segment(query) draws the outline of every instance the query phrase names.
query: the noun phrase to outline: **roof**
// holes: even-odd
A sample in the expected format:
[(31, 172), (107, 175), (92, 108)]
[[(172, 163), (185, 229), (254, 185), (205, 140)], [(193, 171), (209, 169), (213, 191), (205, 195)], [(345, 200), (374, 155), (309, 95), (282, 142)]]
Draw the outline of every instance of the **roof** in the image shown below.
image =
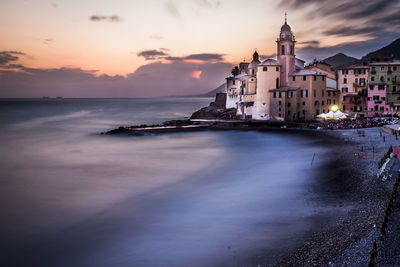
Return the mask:
[(255, 60), (251, 61), (251, 62), (248, 67), (249, 68), (254, 68), (261, 63), (259, 60)]
[(282, 25), (281, 30), (282, 31), (291, 31), (291, 28), (286, 22), (285, 20), (285, 24)]
[(271, 65), (276, 66), (280, 66), (279, 62), (277, 60), (271, 59), (267, 59), (263, 61), (260, 65), (265, 66)]
[(297, 70), (293, 72), (289, 73), (289, 76), (298, 76), (315, 75), (326, 76), (326, 74), (325, 74), (308, 69), (300, 69), (302, 70)]
[(295, 66), (299, 68), (300, 69), (304, 69), (304, 67), (305, 61), (300, 59), (296, 57), (295, 60)]
[(377, 66), (384, 65), (400, 65), (400, 60), (394, 60), (390, 62), (375, 62), (369, 64), (371, 65), (379, 65)]

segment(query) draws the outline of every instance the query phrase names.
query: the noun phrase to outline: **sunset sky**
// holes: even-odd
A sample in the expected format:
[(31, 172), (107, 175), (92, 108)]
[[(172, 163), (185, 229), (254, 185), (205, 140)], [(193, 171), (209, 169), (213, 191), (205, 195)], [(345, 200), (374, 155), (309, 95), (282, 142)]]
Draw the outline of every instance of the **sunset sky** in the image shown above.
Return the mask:
[[(76, 96), (153, 96), (175, 94), (192, 94), (214, 89), (223, 82), (233, 64), (238, 64), (243, 58), (250, 59), (255, 47), (261, 55), (269, 56), (275, 53), (275, 42), (284, 19), (284, 13), (288, 12), (288, 21), (298, 41), (296, 54), (307, 61), (324, 58), (340, 52), (356, 57), (360, 57), (387, 44), (400, 37), (400, 1), (360, 1), (333, 1), (291, 0), (287, 1), (247, 0), (149, 0), (145, 1), (131, 0), (42, 0), (0, 0), (0, 32), (2, 37), (0, 44), (0, 97), (14, 97), (51, 95)], [(95, 86), (100, 89), (82, 93), (78, 85)], [(32, 85), (31, 89), (26, 88), (28, 84)]]

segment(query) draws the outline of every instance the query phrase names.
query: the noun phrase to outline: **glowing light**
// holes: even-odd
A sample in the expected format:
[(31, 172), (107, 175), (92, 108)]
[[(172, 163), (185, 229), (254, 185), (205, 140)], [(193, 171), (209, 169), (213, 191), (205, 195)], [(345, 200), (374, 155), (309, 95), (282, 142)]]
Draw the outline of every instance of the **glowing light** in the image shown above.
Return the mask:
[(332, 105), (330, 109), (331, 109), (332, 112), (335, 112), (339, 110), (339, 109), (338, 105)]
[(202, 71), (200, 70), (196, 70), (191, 72), (191, 77), (196, 79), (200, 80), (201, 78)]

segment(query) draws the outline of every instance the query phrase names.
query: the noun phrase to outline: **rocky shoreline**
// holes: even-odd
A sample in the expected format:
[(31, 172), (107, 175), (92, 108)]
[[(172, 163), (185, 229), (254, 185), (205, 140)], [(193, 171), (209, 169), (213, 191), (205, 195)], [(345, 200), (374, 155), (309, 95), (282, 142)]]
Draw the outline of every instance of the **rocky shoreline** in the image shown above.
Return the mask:
[[(323, 229), (315, 229), (309, 233), (302, 244), (285, 254), (277, 257), (272, 266), (367, 266), (374, 239), (379, 237), (379, 226), (382, 222), (385, 207), (394, 179), (384, 181), (376, 176), (379, 161), (390, 145), (395, 145), (400, 143), (394, 136), (384, 133), (380, 138), (381, 128), (370, 128), (365, 130), (365, 137), (352, 130), (323, 131), (326, 135), (340, 139), (343, 144), (339, 144), (340, 149), (335, 149), (331, 166), (327, 166), (327, 170), (337, 170), (330, 178), (324, 177), (324, 181), (332, 179), (341, 181), (341, 187), (348, 191), (344, 195), (335, 188), (329, 188), (330, 182), (327, 182), (325, 190), (333, 196), (340, 197), (342, 201), (336, 201), (333, 207), (342, 208), (342, 205), (350, 207), (349, 211), (342, 217), (328, 224)], [(387, 241), (378, 243), (378, 255), (377, 262), (382, 264), (386, 261), (391, 266), (400, 264), (400, 257), (398, 245), (394, 246), (400, 238), (398, 219), (400, 215), (399, 206), (397, 202), (394, 214), (391, 219)], [(393, 173), (398, 173), (399, 162), (397, 158), (391, 169)], [(347, 164), (341, 166), (341, 162), (347, 162)], [(330, 176), (326, 173), (321, 175)], [(382, 140), (385, 135), (385, 142)]]

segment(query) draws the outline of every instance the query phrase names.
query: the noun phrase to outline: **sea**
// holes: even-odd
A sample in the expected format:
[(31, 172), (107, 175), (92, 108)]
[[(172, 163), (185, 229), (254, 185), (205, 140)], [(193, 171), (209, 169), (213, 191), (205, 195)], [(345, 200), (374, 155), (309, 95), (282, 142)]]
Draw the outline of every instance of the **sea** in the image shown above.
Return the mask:
[(321, 227), (335, 215), (318, 201), (314, 190), (321, 170), (329, 159), (329, 148), (307, 136), (274, 132), (228, 131), (208, 131), (140, 136), (109, 136), (102, 133), (120, 126), (160, 123), (167, 120), (188, 118), (195, 111), (211, 102), (211, 98), (171, 98), (149, 99), (0, 99), (0, 106), (0, 266), (82, 267), (135, 266), (254, 266), (268, 263), (298, 245), (315, 227)]

